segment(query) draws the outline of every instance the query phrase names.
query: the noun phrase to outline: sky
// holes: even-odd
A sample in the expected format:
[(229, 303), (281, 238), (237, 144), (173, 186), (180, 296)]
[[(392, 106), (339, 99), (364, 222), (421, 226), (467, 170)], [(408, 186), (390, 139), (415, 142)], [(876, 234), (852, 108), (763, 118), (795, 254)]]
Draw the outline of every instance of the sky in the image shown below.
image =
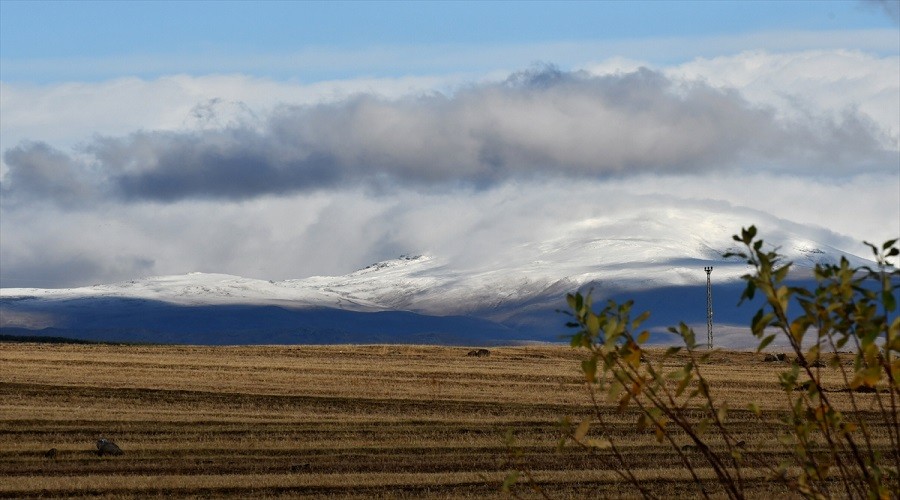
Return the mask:
[(497, 261), (519, 246), (552, 237), (553, 228), (580, 217), (615, 216), (638, 200), (650, 208), (684, 204), (748, 208), (825, 230), (831, 245), (865, 256), (862, 240), (879, 242), (900, 235), (900, 1), (604, 2), (0, 2), (0, 287), (67, 287), (202, 270), (272, 280), (341, 274), (402, 254), (433, 253), (459, 265)]

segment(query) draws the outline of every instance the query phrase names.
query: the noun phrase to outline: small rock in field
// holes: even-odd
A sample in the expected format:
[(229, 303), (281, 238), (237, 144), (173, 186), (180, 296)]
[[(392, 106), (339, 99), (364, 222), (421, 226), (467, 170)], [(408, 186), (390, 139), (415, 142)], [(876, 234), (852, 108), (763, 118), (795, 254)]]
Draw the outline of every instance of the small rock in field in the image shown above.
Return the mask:
[(55, 448), (51, 448), (44, 453), (44, 457), (50, 459), (56, 459), (58, 455), (58, 450)]
[(106, 439), (99, 439), (96, 445), (98, 450), (97, 452), (98, 456), (109, 455), (118, 456), (124, 453), (115, 443)]
[(490, 355), (490, 351), (482, 348), (483, 349), (478, 349), (469, 351), (467, 355), (468, 356), (481, 357)]

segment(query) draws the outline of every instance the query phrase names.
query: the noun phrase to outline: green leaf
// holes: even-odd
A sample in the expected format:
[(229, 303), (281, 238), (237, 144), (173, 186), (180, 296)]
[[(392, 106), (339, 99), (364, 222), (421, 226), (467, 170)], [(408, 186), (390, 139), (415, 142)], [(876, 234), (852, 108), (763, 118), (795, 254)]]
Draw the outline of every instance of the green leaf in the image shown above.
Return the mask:
[(753, 402), (752, 402), (748, 404), (748, 408), (754, 415), (758, 417), (761, 415), (761, 411), (757, 403)]
[(819, 360), (820, 354), (820, 345), (813, 345), (807, 352), (805, 355), (808, 363), (814, 363)]
[(585, 322), (585, 327), (588, 332), (592, 337), (596, 337), (600, 327), (600, 320), (598, 316), (594, 314), (589, 312), (587, 315)]
[(897, 306), (896, 299), (894, 295), (891, 291), (886, 291), (882, 293), (882, 299), (885, 309), (889, 312), (893, 312)]
[(502, 491), (508, 493), (510, 489), (518, 480), (520, 474), (519, 471), (511, 471), (506, 477), (502, 485)]
[(570, 346), (574, 348), (582, 347), (584, 340), (584, 331), (579, 332), (579, 333), (572, 335), (570, 342)]
[(582, 361), (582, 369), (585, 376), (585, 380), (592, 383), (596, 381), (597, 362), (597, 358), (590, 358)]
[(507, 429), (504, 436), (504, 442), (507, 446), (511, 446), (514, 444), (515, 438), (514, 433), (512, 429)]
[(616, 336), (619, 325), (618, 319), (614, 317), (609, 317), (604, 326), (604, 333), (608, 336)]
[(749, 226), (751, 227), (742, 230), (741, 240), (744, 244), (749, 245), (756, 235), (757, 231), (754, 225)]
[(689, 349), (696, 347), (695, 332), (690, 328), (686, 328), (681, 331), (682, 337), (684, 341), (686, 347)]
[(760, 343), (756, 351), (758, 353), (760, 352), (766, 347), (776, 338), (776, 334), (772, 334), (764, 338)]
[(636, 318), (632, 323), (632, 329), (635, 330), (645, 321), (649, 318), (651, 314), (650, 311), (645, 311)]
[(664, 356), (664, 358), (668, 358), (678, 353), (683, 348), (680, 346), (672, 346), (674, 347), (670, 347), (665, 351)]
[(685, 374), (684, 378), (682, 378), (677, 387), (675, 392), (676, 396), (680, 396), (691, 382), (693, 378), (693, 372), (688, 371)]
[(789, 288), (786, 286), (782, 286), (775, 290), (775, 298), (782, 312), (786, 313), (788, 310), (789, 303), (791, 295)]
[(703, 418), (698, 422), (696, 430), (697, 434), (701, 435), (705, 434), (709, 426), (710, 422), (711, 421), (707, 418)]
[(787, 276), (790, 268), (790, 264), (787, 264), (776, 270), (775, 275), (775, 282), (782, 282)]
[(757, 336), (760, 336), (764, 331), (766, 327), (768, 327), (775, 318), (775, 315), (772, 313), (764, 313), (763, 309), (760, 309), (754, 317), (751, 326), (752, 333)]
[(756, 288), (756, 283), (753, 281), (748, 281), (746, 288), (742, 295), (741, 302), (745, 300), (753, 300), (755, 296)]

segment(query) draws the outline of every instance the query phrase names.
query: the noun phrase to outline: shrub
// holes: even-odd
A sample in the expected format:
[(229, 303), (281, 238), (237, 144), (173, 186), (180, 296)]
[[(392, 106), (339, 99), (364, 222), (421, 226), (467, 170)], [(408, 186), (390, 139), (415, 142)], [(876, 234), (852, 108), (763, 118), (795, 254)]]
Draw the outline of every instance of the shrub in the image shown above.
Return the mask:
[[(803, 497), (822, 498), (833, 496), (891, 498), (900, 493), (900, 426), (897, 419), (900, 402), (900, 317), (895, 315), (898, 270), (888, 262), (900, 253), (895, 239), (879, 247), (866, 243), (872, 249), (878, 269), (852, 267), (844, 257), (838, 264), (820, 264), (814, 268), (815, 288), (794, 287), (786, 281), (792, 264), (757, 238), (753, 225), (734, 237), (745, 250), (727, 255), (744, 258), (753, 270), (742, 278), (747, 283), (740, 302), (760, 297), (765, 300), (750, 322), (752, 333), (759, 339), (757, 353), (767, 347), (777, 335), (787, 336), (794, 360), (777, 377), (786, 401), (780, 412), (782, 446), (789, 459), (780, 464), (770, 464), (745, 446), (728, 424), (728, 408), (715, 398), (715, 390), (704, 376), (704, 365), (711, 353), (697, 344), (694, 331), (684, 323), (669, 330), (679, 336), (683, 345), (669, 348), (654, 360), (644, 354), (650, 332), (639, 330), (649, 311), (632, 318), (633, 303), (610, 301), (595, 313), (590, 294), (571, 293), (566, 297), (577, 333), (571, 336), (571, 345), (589, 352), (581, 367), (593, 402), (593, 415), (577, 423), (562, 420), (565, 440), (612, 459), (612, 469), (645, 496), (653, 496), (629, 468), (615, 436), (588, 439), (591, 426), (606, 427), (600, 400), (603, 396), (621, 412), (630, 409), (637, 412), (636, 429), (653, 432), (660, 443), (669, 443), (705, 498), (712, 494), (698, 477), (694, 457), (701, 456), (730, 498), (744, 498), (746, 487), (742, 469), (750, 461)], [(822, 386), (823, 370), (838, 370), (842, 384), (839, 390), (849, 395), (849, 409), (840, 412)], [(866, 391), (874, 397), (874, 411), (862, 411), (859, 393)], [(886, 429), (890, 450), (878, 446), (872, 430)], [(852, 350), (852, 367), (841, 361), (839, 350)], [(747, 405), (758, 419), (764, 418), (757, 404)], [(676, 437), (690, 440), (692, 444), (679, 446)], [(504, 485), (507, 489), (519, 475), (518, 471)]]

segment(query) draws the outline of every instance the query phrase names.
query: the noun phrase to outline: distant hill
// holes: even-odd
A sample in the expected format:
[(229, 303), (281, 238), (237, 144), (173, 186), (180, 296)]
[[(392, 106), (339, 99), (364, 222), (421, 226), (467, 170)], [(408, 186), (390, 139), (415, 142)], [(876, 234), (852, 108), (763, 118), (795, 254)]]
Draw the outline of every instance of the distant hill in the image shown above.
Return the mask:
[[(209, 344), (288, 344), (395, 343), (480, 345), (560, 341), (565, 334), (565, 293), (592, 289), (596, 300), (634, 298), (636, 310), (652, 310), (649, 326), (660, 343), (668, 340), (665, 328), (684, 320), (706, 333), (706, 266), (713, 266), (714, 321), (719, 330), (732, 332), (719, 340), (732, 347), (746, 344), (734, 335), (747, 326), (753, 307), (736, 308), (743, 284), (738, 278), (748, 270), (740, 259), (724, 259), (721, 254), (736, 247), (730, 236), (739, 230), (745, 214), (673, 208), (657, 215), (640, 214), (631, 219), (589, 219), (575, 222), (564, 237), (499, 251), (494, 259), (480, 259), (478, 265), (451, 261), (435, 252), (409, 255), (376, 263), (347, 275), (270, 281), (207, 273), (141, 278), (125, 282), (68, 289), (0, 289), (0, 335), (63, 337), (95, 341)], [(829, 232), (754, 213), (765, 220), (769, 238), (796, 266), (795, 278), (802, 281), (814, 264), (848, 258), (855, 266), (869, 263), (814, 238), (832, 238)]]

